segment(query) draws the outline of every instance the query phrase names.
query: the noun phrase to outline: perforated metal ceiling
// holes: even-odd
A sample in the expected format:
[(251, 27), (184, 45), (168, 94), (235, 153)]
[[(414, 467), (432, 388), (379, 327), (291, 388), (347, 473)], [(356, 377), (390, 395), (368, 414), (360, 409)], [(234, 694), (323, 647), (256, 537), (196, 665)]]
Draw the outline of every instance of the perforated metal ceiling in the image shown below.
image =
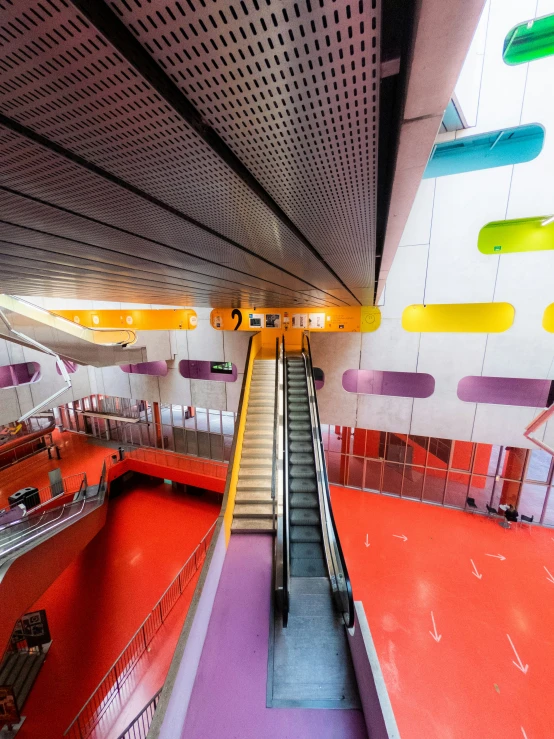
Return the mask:
[(50, 294), (107, 299), (117, 290), (122, 299), (160, 303), (284, 305), (309, 301), (323, 305), (349, 304), (374, 281), (379, 45), (379, 4), (374, 0), (352, 2), (251, 0), (237, 2), (114, 0), (109, 5), (141, 44), (145, 55), (153, 58), (267, 192), (270, 198), (261, 197), (142, 75), (140, 62), (131, 64), (69, 1), (57, 0), (0, 0), (0, 124), (0, 183), (5, 189), (0, 200), (0, 291), (24, 294)]

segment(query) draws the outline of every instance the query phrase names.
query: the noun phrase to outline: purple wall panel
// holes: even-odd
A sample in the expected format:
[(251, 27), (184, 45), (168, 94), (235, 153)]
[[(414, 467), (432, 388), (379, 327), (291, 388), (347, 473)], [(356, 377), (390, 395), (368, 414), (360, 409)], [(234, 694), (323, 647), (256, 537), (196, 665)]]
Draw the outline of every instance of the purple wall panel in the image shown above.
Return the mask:
[(8, 388), (31, 383), (38, 382), (41, 376), (41, 369), (39, 364), (35, 362), (31, 362), (0, 366), (0, 388)]
[[(61, 357), (61, 361), (62, 361), (69, 375), (77, 372), (78, 367), (77, 363), (71, 360)], [(61, 375), (61, 372), (56, 362), (56, 371), (58, 375)]]
[(179, 363), (179, 373), (185, 378), (224, 382), (235, 382), (237, 378), (237, 367), (232, 363), (232, 373), (227, 373), (211, 372), (211, 361), (191, 360), (181, 360)]
[(166, 361), (162, 360), (157, 361), (124, 365), (120, 365), (120, 369), (125, 373), (155, 376), (166, 376), (168, 373), (168, 369)]
[(459, 399), (466, 402), (534, 407), (546, 407), (548, 396), (552, 380), (544, 380), (517, 378), (485, 377), (478, 376), (468, 376), (459, 381), (457, 393)]
[(427, 398), (433, 394), (435, 386), (435, 380), (431, 375), (423, 373), (417, 373), (351, 369), (344, 372), (342, 379), (343, 388), (348, 392), (353, 393), (391, 396), (400, 397)]

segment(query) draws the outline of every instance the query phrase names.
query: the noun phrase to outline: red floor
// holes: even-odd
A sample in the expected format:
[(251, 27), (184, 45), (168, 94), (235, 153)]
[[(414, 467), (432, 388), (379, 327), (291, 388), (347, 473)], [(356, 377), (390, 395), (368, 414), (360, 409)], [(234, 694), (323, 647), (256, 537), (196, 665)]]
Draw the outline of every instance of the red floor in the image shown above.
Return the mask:
[[(554, 705), (550, 692), (554, 671), (554, 530), (537, 527), (504, 531), (495, 521), (459, 511), (333, 486), (333, 507), (353, 586), (355, 600), (362, 600), (378, 653), (402, 739), (552, 739), (554, 735)], [(504, 555), (504, 560), (487, 555)], [(549, 581), (545, 567), (553, 576)]]
[(60, 449), (62, 460), (49, 459), (45, 450), (0, 472), (0, 509), (8, 506), (8, 496), (22, 487), (33, 486), (40, 489), (49, 485), (48, 471), (61, 467), (63, 477), (83, 472), (87, 473), (89, 484), (97, 484), (100, 477), (103, 463), (106, 457), (118, 450), (89, 443), (88, 438), (71, 432), (65, 432), (53, 431), (53, 441)]
[[(72, 720), (215, 520), (219, 511), (219, 503), (174, 492), (168, 484), (152, 487), (139, 487), (110, 501), (106, 526), (38, 601), (34, 607), (46, 609), (53, 641), (53, 645), (23, 711), (27, 718), (18, 736), (22, 739), (59, 739)], [(168, 654), (162, 658), (168, 665)]]
[(101, 718), (89, 739), (118, 739), (125, 730), (163, 685), (191, 602), (200, 573), (199, 570), (193, 578), (169, 614), (163, 625), (150, 644), (148, 652), (140, 659), (132, 674), (126, 681), (119, 696), (114, 699)]

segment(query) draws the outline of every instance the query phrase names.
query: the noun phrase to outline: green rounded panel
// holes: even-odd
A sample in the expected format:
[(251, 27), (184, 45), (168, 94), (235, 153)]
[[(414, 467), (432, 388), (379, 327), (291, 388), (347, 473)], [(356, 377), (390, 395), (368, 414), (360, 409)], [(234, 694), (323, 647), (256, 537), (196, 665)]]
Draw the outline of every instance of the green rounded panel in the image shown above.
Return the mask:
[(492, 222), (483, 227), (479, 233), (478, 240), (478, 250), (484, 254), (500, 254), (554, 250), (554, 222), (541, 225), (551, 217), (547, 215), (536, 217)]
[(506, 64), (515, 65), (540, 59), (554, 54), (554, 14), (523, 22), (511, 29), (505, 38), (503, 52), (503, 59)]

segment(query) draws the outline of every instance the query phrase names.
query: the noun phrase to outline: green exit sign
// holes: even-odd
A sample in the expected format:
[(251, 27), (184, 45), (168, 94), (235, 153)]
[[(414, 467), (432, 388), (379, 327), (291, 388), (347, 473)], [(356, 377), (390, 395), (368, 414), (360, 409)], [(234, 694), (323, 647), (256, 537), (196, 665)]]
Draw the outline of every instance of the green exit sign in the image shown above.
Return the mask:
[(496, 252), (500, 252), (502, 250), (502, 246), (500, 245), (496, 245), (493, 247), (493, 251)]

